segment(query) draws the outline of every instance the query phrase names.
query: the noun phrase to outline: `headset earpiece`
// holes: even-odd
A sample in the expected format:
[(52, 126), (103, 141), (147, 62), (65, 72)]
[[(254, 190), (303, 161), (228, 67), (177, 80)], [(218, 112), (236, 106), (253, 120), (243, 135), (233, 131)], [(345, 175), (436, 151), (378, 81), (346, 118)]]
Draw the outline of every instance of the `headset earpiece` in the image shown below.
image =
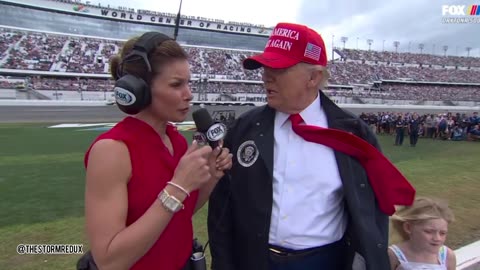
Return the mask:
[[(140, 37), (134, 45), (131, 52), (121, 60), (118, 71), (117, 78), (114, 88), (115, 98), (117, 105), (124, 113), (131, 114), (136, 114), (147, 107), (151, 102), (151, 96), (150, 81), (145, 80), (151, 76), (152, 68), (148, 56), (156, 46), (167, 40), (173, 40), (173, 39), (161, 33), (155, 32), (147, 32)], [(140, 77), (130, 74), (124, 72), (124, 64), (127, 62), (137, 61), (142, 60), (146, 67), (146, 72), (144, 76)]]
[(118, 107), (124, 112), (131, 115), (136, 114), (149, 105), (151, 99), (151, 95), (149, 87), (147, 83), (143, 79), (136, 76), (130, 74), (126, 74), (116, 81), (114, 90), (116, 102)]

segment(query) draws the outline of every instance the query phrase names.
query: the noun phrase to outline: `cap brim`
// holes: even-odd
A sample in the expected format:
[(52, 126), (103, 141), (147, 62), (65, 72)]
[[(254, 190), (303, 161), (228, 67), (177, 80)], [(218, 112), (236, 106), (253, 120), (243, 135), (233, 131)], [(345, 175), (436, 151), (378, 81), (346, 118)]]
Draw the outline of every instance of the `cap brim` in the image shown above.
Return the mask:
[(266, 52), (248, 58), (243, 61), (243, 67), (248, 70), (257, 69), (264, 66), (276, 69), (288, 68), (299, 63), (300, 61), (296, 59), (290, 58), (283, 55), (271, 52)]

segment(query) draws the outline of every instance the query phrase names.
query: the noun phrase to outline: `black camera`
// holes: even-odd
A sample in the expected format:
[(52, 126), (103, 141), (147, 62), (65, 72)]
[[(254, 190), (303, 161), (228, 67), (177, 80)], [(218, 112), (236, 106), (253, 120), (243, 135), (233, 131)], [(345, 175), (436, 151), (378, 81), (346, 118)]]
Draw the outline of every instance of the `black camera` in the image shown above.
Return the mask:
[(190, 258), (190, 270), (207, 270), (205, 255), (203, 246), (199, 243), (199, 242), (196, 237), (193, 241), (192, 254)]

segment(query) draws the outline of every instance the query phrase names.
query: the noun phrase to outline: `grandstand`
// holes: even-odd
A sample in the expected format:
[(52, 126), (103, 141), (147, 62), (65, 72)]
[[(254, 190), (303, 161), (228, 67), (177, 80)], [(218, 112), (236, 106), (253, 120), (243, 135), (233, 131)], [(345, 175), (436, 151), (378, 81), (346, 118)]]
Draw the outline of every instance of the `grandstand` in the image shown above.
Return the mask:
[[(113, 100), (113, 83), (108, 73), (110, 56), (116, 54), (126, 39), (145, 31), (156, 30), (172, 35), (176, 15), (121, 7), (96, 6), (78, 1), (30, 0), (0, 0), (0, 89), (0, 98), (25, 98), (79, 100)], [(326, 93), (338, 103), (480, 106), (480, 58), (442, 55), (369, 51), (335, 48), (334, 57), (329, 63), (332, 76)], [(252, 24), (232, 22), (184, 15), (181, 19), (178, 40), (190, 55), (193, 80), (192, 87), (195, 101), (243, 101), (264, 102), (265, 98), (261, 84), (261, 75), (259, 71), (244, 71), (241, 65), (243, 59), (263, 49), (272, 28)]]

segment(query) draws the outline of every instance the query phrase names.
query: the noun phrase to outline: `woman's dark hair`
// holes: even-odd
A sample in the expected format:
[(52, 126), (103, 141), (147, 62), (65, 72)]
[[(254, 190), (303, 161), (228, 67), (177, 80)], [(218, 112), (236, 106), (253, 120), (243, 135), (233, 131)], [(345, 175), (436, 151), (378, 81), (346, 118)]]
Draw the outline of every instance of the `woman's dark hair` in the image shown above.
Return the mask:
[[(153, 51), (149, 53), (148, 57), (153, 72), (150, 75), (161, 73), (163, 68), (169, 63), (176, 60), (188, 60), (188, 55), (182, 47), (174, 40), (167, 40), (158, 45)], [(115, 79), (119, 73), (120, 65), (123, 58), (130, 53), (139, 37), (134, 37), (125, 42), (120, 53), (110, 58), (110, 73)], [(151, 78), (147, 78), (145, 74), (148, 74), (148, 69), (143, 60), (139, 59), (138, 61), (129, 61), (123, 64), (123, 74), (127, 73), (144, 79), (148, 84)]]

